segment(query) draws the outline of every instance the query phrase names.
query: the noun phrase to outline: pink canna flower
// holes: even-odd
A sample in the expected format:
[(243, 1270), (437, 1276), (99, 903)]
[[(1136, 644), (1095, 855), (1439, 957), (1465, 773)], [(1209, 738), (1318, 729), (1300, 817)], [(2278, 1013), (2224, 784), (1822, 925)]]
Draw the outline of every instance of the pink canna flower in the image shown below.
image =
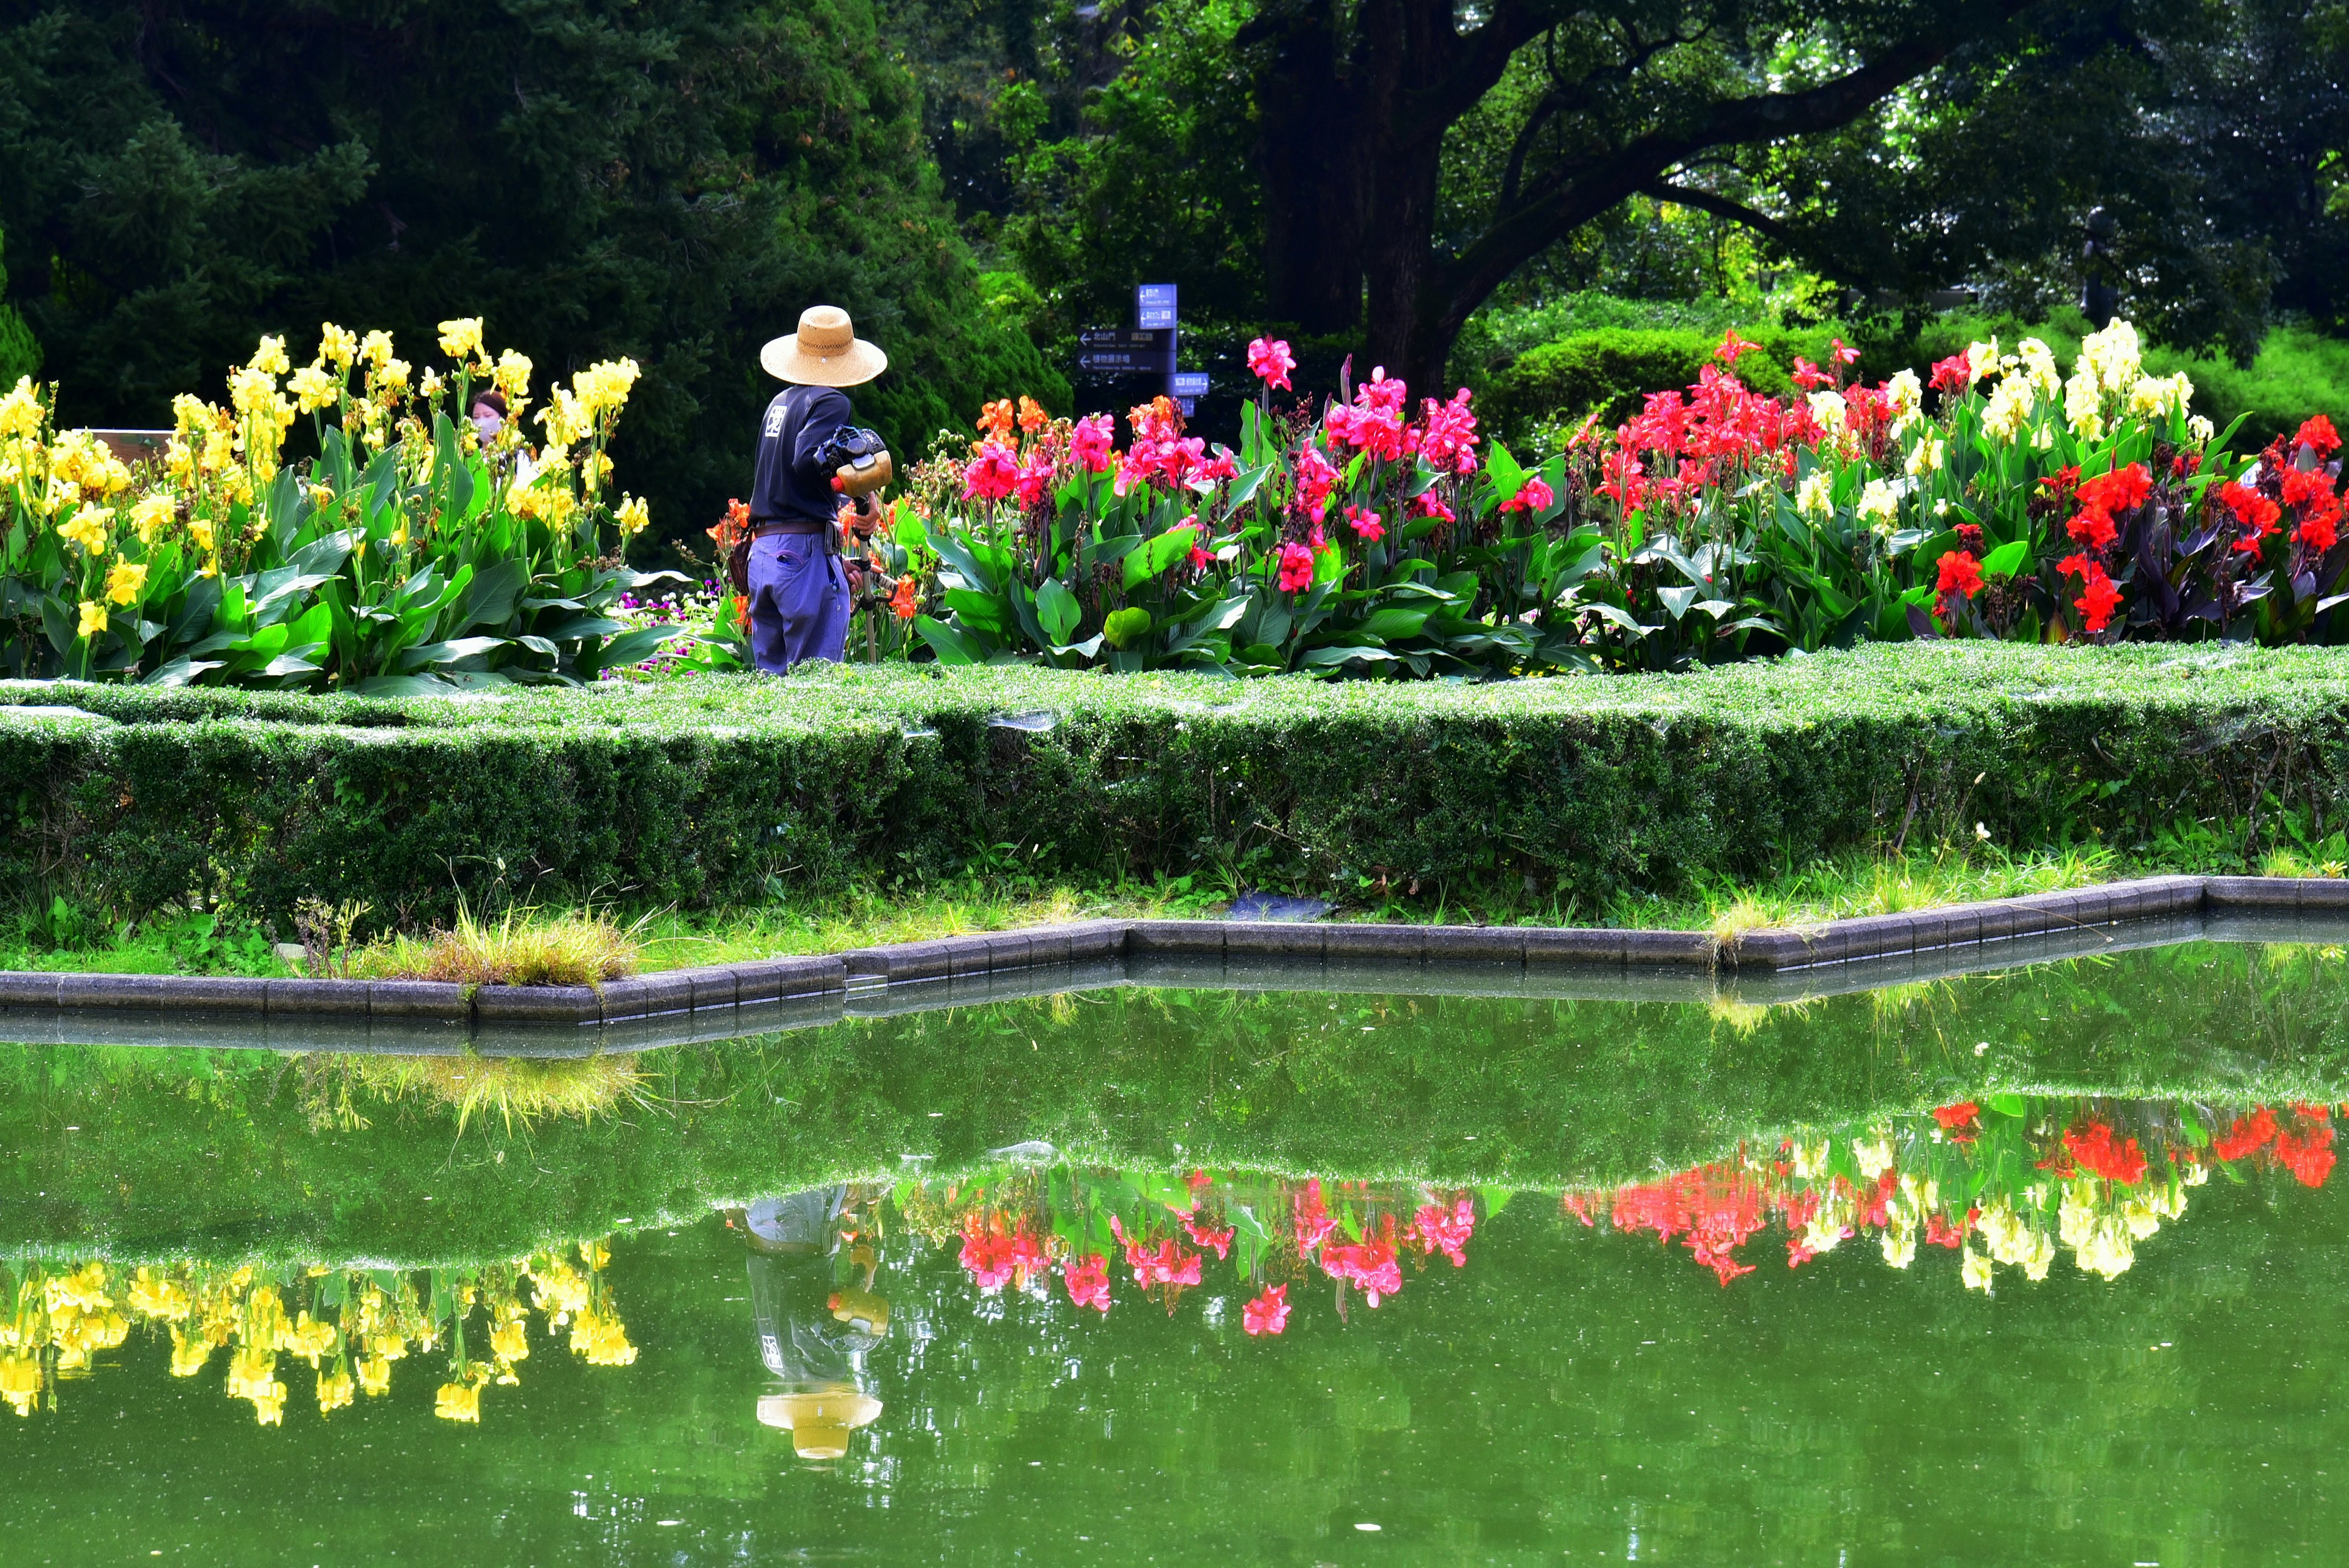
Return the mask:
[(1071, 1303), (1080, 1307), (1089, 1307), (1105, 1315), (1111, 1304), (1107, 1258), (1098, 1253), (1086, 1255), (1066, 1272), (1064, 1280)]
[(1472, 1199), (1464, 1196), (1458, 1198), (1449, 1209), (1434, 1203), (1423, 1205), (1417, 1211), (1410, 1235), (1418, 1241), (1424, 1256), (1440, 1251), (1455, 1267), (1464, 1266), (1464, 1245), (1473, 1234), (1475, 1223)]
[(1020, 473), (1019, 460), (1011, 450), (994, 441), (988, 441), (966, 468), (964, 499), (992, 501), (1001, 500), (1014, 493)]
[(1423, 404), (1422, 427), (1416, 437), (1416, 449), (1434, 471), (1467, 474), (1476, 471), (1476, 417), (1469, 410), (1470, 391), (1463, 387), (1448, 403), (1427, 398)]
[(1556, 498), (1548, 484), (1537, 475), (1526, 480), (1517, 493), (1500, 506), (1503, 511), (1517, 511), (1530, 514), (1547, 511)]
[(1297, 365), (1287, 341), (1260, 337), (1251, 343), (1247, 351), (1247, 366), (1269, 389), (1292, 390), (1289, 376)]
[(1345, 518), (1359, 539), (1365, 542), (1376, 542), (1383, 537), (1384, 530), (1382, 520), (1380, 514), (1350, 503), (1345, 510)]
[(1326, 1207), (1319, 1178), (1309, 1178), (1302, 1190), (1295, 1194), (1293, 1201), (1293, 1222), (1297, 1249), (1301, 1253), (1310, 1253), (1337, 1226), (1337, 1221)]
[(1278, 1335), (1284, 1332), (1290, 1310), (1286, 1299), (1286, 1284), (1268, 1286), (1258, 1296), (1245, 1304), (1243, 1310), (1243, 1327), (1249, 1336)]
[(1340, 475), (1317, 447), (1307, 446), (1299, 456), (1296, 472), (1299, 503), (1318, 522), (1325, 514), (1331, 494), (1340, 481)]
[(1324, 1243), (1317, 1259), (1323, 1270), (1335, 1278), (1353, 1284), (1363, 1291), (1370, 1306), (1375, 1309), (1382, 1299), (1399, 1293), (1402, 1282), (1395, 1247), (1391, 1241), (1373, 1238), (1356, 1244)]
[(1106, 470), (1111, 464), (1113, 442), (1113, 429), (1111, 417), (1105, 414), (1099, 414), (1077, 420), (1071, 434), (1071, 457), (1089, 474), (1098, 474)]
[(1283, 544), (1280, 550), (1278, 585), (1280, 591), (1293, 593), (1304, 592), (1311, 586), (1315, 567), (1313, 552), (1303, 544), (1292, 542)]
[(1219, 1261), (1228, 1260), (1230, 1247), (1236, 1233), (1231, 1226), (1216, 1226), (1212, 1219), (1202, 1221), (1195, 1215), (1182, 1216), (1181, 1222), (1186, 1233), (1195, 1243), (1215, 1253)]

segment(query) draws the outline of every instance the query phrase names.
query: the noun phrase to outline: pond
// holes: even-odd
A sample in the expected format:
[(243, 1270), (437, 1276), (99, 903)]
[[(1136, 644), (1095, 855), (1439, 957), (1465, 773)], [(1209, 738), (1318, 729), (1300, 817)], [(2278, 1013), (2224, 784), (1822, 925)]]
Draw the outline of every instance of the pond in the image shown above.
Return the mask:
[(2333, 1469), (2348, 1464), (2349, 1209), (2333, 1174), (2335, 1111), (2349, 1100), (2349, 957), (2333, 944), (2195, 943), (1780, 1005), (1120, 986), (575, 1061), (48, 1045), (0, 1048), (0, 1536), (10, 1563), (848, 1562), (2096, 1563), (2197, 1565), (2333, 1560)]

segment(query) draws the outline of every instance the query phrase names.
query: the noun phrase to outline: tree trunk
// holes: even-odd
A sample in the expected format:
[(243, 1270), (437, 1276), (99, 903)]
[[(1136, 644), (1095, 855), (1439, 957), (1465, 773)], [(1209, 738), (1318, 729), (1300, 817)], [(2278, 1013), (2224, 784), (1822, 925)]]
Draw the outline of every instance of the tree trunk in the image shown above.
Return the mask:
[(1257, 162), (1263, 181), (1268, 298), (1272, 316), (1317, 335), (1353, 330), (1361, 322), (1363, 271), (1362, 241), (1372, 173), (1367, 108), (1347, 80), (1341, 26), (1332, 0), (1303, 0), (1263, 18), (1268, 55), (1256, 79), (1258, 117)]

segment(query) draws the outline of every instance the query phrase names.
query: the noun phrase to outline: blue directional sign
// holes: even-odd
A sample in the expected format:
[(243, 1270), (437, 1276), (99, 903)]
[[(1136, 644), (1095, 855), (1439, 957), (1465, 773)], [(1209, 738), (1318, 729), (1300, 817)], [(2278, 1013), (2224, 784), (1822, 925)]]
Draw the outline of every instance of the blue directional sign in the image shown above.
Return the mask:
[(1136, 327), (1144, 330), (1172, 330), (1176, 327), (1177, 309), (1177, 285), (1171, 284), (1146, 284), (1136, 286)]

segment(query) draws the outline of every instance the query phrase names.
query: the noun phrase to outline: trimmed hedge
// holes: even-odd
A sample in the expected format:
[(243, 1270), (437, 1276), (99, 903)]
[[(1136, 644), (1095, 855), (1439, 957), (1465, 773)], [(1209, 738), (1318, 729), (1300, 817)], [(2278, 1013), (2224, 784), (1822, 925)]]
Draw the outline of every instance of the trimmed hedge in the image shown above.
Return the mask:
[[(1544, 419), (1578, 420), (1595, 410), (1608, 430), (1640, 410), (1650, 393), (1693, 385), (1704, 365), (1716, 364), (1722, 332), (1685, 328), (1593, 329), (1530, 348), (1492, 377), (1479, 397), (1479, 412), (1508, 439), (1521, 442)], [(1796, 355), (1824, 364), (1837, 327), (1787, 329), (1764, 325), (1737, 329), (1746, 340), (1759, 344), (1764, 352), (1740, 359), (1738, 377), (1757, 393), (1784, 398), (1799, 396), (1789, 377)]]
[(0, 685), (0, 876), (19, 897), (63, 892), (121, 916), (202, 892), (277, 917), (304, 894), (367, 901), (381, 920), (416, 922), (518, 894), (694, 906), (1008, 864), (1077, 880), (1244, 864), (1257, 881), (1315, 888), (1371, 870), (1452, 882), (1518, 875), (1586, 897), (1626, 887), (1671, 889), (1700, 874), (1748, 874), (1841, 848), (1968, 832), (1978, 820), (2010, 846), (2090, 837), (2127, 843), (2185, 817), (2247, 817), (2265, 797), (2336, 824), (2349, 810), (2349, 651), (2240, 647), (2038, 648), (1971, 643), (1885, 646), (1672, 676), (1413, 685), (989, 668), (843, 667), (780, 681), (749, 676), (454, 698), (378, 700), (111, 686)]

